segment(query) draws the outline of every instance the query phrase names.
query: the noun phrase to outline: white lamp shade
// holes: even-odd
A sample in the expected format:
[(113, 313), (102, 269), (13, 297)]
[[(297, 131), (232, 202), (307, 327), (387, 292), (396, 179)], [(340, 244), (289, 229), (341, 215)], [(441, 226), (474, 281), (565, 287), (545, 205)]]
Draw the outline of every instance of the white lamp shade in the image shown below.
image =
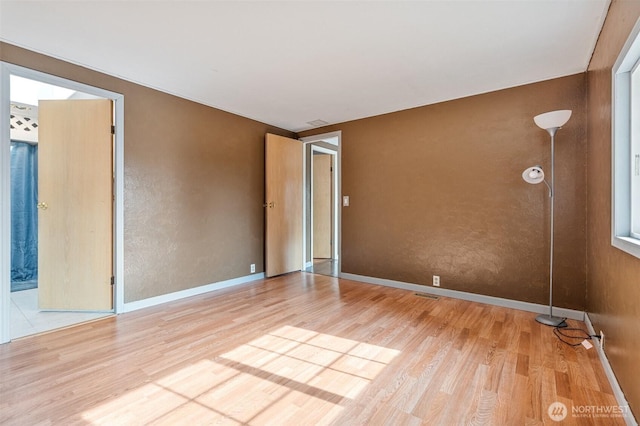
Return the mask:
[(537, 126), (541, 128), (546, 130), (561, 127), (568, 121), (571, 116), (572, 112), (571, 110), (558, 110), (541, 114), (534, 117), (534, 121)]
[(522, 174), (524, 181), (531, 184), (538, 184), (544, 181), (544, 172), (540, 166), (534, 166), (526, 169)]

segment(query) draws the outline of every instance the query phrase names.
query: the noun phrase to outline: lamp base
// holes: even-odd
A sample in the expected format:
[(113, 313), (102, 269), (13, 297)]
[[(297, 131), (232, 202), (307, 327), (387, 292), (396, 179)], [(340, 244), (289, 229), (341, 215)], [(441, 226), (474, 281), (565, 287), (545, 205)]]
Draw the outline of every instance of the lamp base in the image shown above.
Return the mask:
[(559, 317), (543, 314), (536, 316), (536, 321), (545, 325), (556, 327), (560, 327), (562, 328), (567, 327), (567, 323), (565, 322), (566, 318)]

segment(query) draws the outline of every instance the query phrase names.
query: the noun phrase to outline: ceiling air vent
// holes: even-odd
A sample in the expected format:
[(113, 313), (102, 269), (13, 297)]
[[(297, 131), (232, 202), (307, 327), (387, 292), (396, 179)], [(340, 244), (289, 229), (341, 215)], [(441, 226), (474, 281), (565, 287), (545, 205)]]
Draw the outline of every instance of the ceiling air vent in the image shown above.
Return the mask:
[(329, 124), (329, 123), (323, 120), (318, 119), (316, 120), (315, 120), (307, 122), (307, 124), (317, 127), (322, 126)]

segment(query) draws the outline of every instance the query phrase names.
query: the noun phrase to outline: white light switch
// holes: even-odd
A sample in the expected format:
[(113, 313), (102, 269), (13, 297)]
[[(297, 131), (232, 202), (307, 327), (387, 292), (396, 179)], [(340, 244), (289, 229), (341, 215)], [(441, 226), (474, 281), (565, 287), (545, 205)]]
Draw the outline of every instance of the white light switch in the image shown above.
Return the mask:
[(349, 196), (343, 196), (343, 206), (349, 206)]

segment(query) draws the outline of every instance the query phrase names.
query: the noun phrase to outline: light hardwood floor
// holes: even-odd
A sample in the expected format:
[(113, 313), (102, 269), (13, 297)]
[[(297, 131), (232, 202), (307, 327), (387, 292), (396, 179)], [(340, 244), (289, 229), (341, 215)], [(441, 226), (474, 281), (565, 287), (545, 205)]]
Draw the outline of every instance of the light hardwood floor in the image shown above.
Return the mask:
[[(189, 424), (237, 424), (436, 425), (471, 424), (514, 425), (555, 424), (546, 413), (551, 402), (563, 402), (570, 412), (562, 424), (625, 424), (622, 418), (572, 417), (572, 406), (617, 406), (594, 349), (572, 348), (559, 342), (550, 328), (534, 322), (535, 314), (447, 298), (432, 300), (406, 291), (311, 274), (296, 273), (158, 306), (0, 345), (0, 425), (66, 424)], [(572, 320), (570, 326), (585, 326)]]

